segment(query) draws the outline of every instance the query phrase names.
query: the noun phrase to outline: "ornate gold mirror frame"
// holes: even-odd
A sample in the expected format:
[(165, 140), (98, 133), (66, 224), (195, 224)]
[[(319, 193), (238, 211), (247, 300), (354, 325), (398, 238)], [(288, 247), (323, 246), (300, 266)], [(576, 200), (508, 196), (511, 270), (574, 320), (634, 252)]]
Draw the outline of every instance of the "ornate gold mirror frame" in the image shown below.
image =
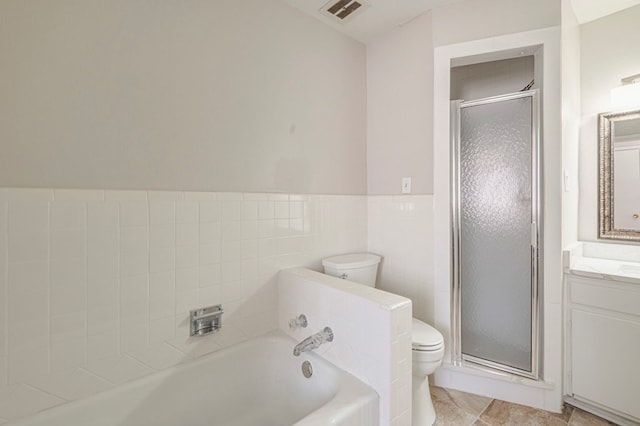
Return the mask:
[[(598, 116), (599, 158), (599, 168), (598, 175), (599, 191), (598, 238), (605, 239), (632, 241), (640, 241), (640, 218), (634, 213), (633, 218), (638, 219), (638, 230), (616, 227), (614, 220), (615, 197), (614, 150), (615, 123), (630, 120), (640, 120), (640, 110), (633, 111), (602, 113)], [(636, 190), (640, 191), (640, 182)]]

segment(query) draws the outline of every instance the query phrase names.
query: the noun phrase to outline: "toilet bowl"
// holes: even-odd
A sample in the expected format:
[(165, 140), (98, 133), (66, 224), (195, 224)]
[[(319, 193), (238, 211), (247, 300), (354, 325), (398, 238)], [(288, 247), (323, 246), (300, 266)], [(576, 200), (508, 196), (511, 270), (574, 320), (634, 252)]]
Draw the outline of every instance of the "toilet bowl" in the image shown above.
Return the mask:
[(429, 325), (413, 317), (412, 326), (412, 417), (414, 426), (431, 425), (435, 422), (435, 410), (431, 399), (428, 378), (441, 365), (444, 353), (444, 344), (442, 334)]
[[(413, 317), (412, 322), (412, 426), (425, 426), (432, 425), (435, 420), (435, 412), (429, 390), (428, 377), (441, 365), (444, 352), (444, 340), (442, 334), (431, 326)], [(327, 258), (322, 261), (324, 272), (330, 275), (372, 287), (375, 287), (378, 265), (381, 260), (380, 256), (367, 253), (355, 253)]]

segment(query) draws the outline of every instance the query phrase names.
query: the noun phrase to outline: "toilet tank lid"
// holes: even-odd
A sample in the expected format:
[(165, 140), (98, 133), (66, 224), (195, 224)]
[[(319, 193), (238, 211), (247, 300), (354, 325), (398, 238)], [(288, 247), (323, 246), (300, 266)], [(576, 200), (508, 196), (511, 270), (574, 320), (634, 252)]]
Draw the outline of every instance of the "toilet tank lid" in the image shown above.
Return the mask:
[(442, 344), (444, 339), (441, 333), (433, 327), (413, 317), (412, 322), (412, 339), (413, 347), (427, 347), (438, 346)]
[(321, 264), (325, 267), (341, 270), (342, 269), (354, 269), (377, 265), (380, 261), (381, 257), (377, 255), (368, 253), (357, 253), (353, 254), (349, 254), (336, 256), (324, 259)]

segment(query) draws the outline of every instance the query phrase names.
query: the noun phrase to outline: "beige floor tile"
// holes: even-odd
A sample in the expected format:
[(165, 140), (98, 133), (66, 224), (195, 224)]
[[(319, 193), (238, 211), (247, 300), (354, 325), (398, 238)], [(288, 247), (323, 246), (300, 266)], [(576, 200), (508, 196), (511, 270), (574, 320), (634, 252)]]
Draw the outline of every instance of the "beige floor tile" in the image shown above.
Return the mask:
[(447, 426), (451, 425), (462, 426), (472, 426), (478, 417), (458, 409), (454, 406), (452, 406), (445, 402), (435, 401), (434, 406), (436, 413), (436, 419), (433, 426)]
[(451, 425), (472, 426), (480, 414), (489, 404), (492, 400), (488, 398), (448, 389), (432, 386), (431, 391), (432, 399), (436, 413), (436, 420), (435, 425)]
[(572, 409), (569, 407), (562, 413), (553, 413), (517, 404), (514, 404), (502, 401), (494, 400), (481, 415), (479, 419), (492, 426), (505, 426), (509, 425), (530, 426), (566, 426), (571, 416)]
[(609, 426), (615, 424), (580, 409), (575, 408), (570, 420), (569, 425), (572, 426)]
[(582, 410), (566, 405), (562, 413), (554, 413), (525, 406), (466, 393), (454, 390), (431, 386), (430, 390), (436, 413), (435, 425), (460, 426), (585, 426), (616, 426), (614, 424)]
[(491, 402), (492, 398), (485, 397), (450, 389), (446, 389), (434, 386), (430, 388), (433, 399), (444, 401), (448, 401), (464, 411), (477, 416), (485, 410)]

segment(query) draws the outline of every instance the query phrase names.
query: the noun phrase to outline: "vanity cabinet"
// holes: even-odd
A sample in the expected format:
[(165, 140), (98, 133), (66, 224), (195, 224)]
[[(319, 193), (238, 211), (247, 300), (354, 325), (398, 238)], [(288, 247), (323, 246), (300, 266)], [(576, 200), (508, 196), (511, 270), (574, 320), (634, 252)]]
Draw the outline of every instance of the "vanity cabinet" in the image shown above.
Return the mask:
[(584, 277), (565, 273), (567, 340), (566, 355), (567, 379), (566, 390), (569, 397), (598, 409), (610, 412), (636, 422), (640, 422), (640, 279), (638, 283), (617, 281), (613, 279)]

